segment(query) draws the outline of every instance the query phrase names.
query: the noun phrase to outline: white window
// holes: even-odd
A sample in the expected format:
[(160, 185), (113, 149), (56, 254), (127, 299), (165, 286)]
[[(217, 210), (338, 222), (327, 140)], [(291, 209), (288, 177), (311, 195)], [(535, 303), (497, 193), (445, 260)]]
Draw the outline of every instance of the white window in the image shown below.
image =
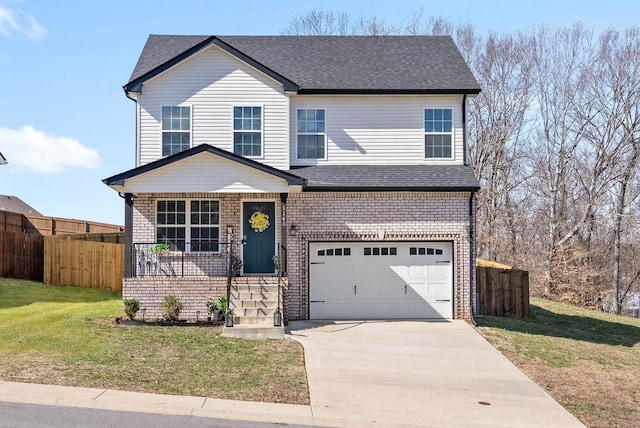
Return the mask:
[(297, 159), (322, 159), (326, 158), (325, 109), (297, 109)]
[(452, 116), (452, 109), (424, 109), (424, 116), (425, 142), (425, 158), (436, 158), (453, 159), (453, 150), (452, 143), (453, 139)]
[(167, 243), (172, 251), (195, 252), (219, 252), (219, 201), (215, 200), (158, 200), (156, 214), (156, 242), (161, 243)]
[(234, 149), (234, 153), (238, 155), (249, 157), (262, 157), (262, 107), (250, 106), (237, 106), (233, 108)]
[(190, 148), (191, 132), (191, 107), (166, 106), (162, 106), (162, 156), (168, 156)]

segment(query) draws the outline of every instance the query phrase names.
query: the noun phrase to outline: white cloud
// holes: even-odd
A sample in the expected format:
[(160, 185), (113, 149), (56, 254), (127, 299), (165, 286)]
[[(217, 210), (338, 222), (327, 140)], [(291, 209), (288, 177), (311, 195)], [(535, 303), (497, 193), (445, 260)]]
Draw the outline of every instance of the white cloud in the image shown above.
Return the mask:
[(56, 173), (61, 172), (66, 168), (80, 167), (87, 168), (98, 168), (100, 164), (100, 158), (97, 150), (83, 146), (80, 142), (75, 139), (43, 132), (35, 129), (31, 126), (25, 126), (20, 129), (0, 128), (0, 149), (12, 170), (17, 171), (27, 170), (44, 173)]
[(36, 40), (42, 39), (46, 35), (47, 31), (32, 15), (19, 9), (13, 8), (9, 8), (5, 6), (0, 6), (0, 35), (8, 36), (14, 33), (21, 34), (31, 39)]

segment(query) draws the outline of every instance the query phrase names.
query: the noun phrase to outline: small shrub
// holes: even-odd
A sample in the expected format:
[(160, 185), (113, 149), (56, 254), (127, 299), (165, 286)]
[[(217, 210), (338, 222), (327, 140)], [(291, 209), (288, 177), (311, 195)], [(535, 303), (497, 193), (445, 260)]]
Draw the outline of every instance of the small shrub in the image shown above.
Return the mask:
[(171, 250), (169, 244), (163, 243), (156, 243), (150, 247), (150, 251), (151, 253), (155, 253), (167, 251)]
[(216, 308), (220, 310), (223, 313), (221, 314), (225, 314), (227, 309), (227, 301), (226, 297), (219, 297), (216, 302)]
[(182, 302), (175, 296), (171, 295), (167, 295), (162, 302), (160, 302), (159, 306), (162, 311), (162, 315), (164, 320), (171, 321), (178, 321), (180, 312), (183, 308)]
[(212, 315), (215, 308), (216, 308), (216, 304), (217, 300), (213, 297), (212, 298), (211, 296), (207, 298), (207, 304), (206, 302), (207, 309), (207, 313), (210, 315)]
[(127, 299), (123, 301), (124, 312), (130, 320), (134, 320), (137, 313), (140, 309), (140, 303), (138, 300), (134, 299)]

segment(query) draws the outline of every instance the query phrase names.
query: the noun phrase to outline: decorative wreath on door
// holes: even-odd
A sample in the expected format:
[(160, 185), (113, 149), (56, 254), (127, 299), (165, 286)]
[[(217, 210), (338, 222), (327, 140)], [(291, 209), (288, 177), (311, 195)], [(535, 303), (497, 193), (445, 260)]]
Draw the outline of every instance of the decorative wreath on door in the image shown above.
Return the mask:
[(262, 232), (269, 228), (270, 224), (268, 215), (260, 211), (255, 211), (249, 219), (249, 223), (252, 229), (256, 232)]

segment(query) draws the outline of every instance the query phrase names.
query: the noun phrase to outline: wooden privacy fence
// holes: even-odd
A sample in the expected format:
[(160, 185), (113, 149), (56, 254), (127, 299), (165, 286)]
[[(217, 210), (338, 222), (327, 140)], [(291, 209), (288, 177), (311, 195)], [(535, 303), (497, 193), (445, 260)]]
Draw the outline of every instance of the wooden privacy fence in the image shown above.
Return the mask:
[(44, 236), (19, 233), (12, 233), (0, 231), (0, 277), (14, 278), (38, 281), (43, 281), (44, 239)]
[(37, 215), (16, 213), (0, 210), (0, 231), (19, 233), (23, 233), (47, 235), (56, 235), (93, 233), (118, 233), (124, 230), (122, 226), (80, 220), (51, 217), (46, 217)]
[(113, 291), (121, 291), (124, 271), (124, 244), (96, 242), (72, 239), (66, 239), (47, 235), (44, 239), (44, 283), (54, 285), (66, 285), (105, 289)]
[(505, 269), (480, 266), (476, 266), (477, 280), (477, 291), (479, 299), (479, 313), (484, 315), (525, 317), (529, 317), (529, 276), (528, 271), (513, 269)]

